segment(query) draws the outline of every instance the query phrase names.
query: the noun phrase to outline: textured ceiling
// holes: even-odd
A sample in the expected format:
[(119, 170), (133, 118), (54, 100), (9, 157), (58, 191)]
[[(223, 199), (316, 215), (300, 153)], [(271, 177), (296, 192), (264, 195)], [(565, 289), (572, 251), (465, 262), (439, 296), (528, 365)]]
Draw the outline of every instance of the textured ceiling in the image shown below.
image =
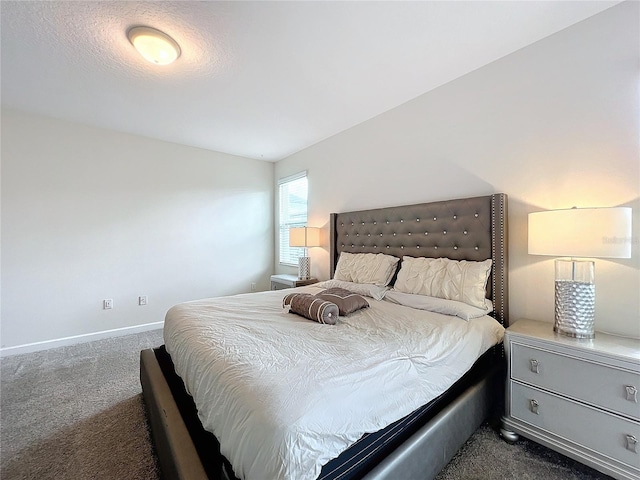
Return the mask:
[[(612, 6), (617, 2), (580, 1), (466, 2), (148, 2), (92, 1), (11, 2), (0, 2), (2, 104), (17, 109), (164, 140), (263, 160), (278, 160), (392, 108), (486, 64)], [(161, 67), (146, 63), (127, 41), (126, 30), (133, 25), (153, 26), (171, 35), (182, 47), (182, 56), (172, 65)]]

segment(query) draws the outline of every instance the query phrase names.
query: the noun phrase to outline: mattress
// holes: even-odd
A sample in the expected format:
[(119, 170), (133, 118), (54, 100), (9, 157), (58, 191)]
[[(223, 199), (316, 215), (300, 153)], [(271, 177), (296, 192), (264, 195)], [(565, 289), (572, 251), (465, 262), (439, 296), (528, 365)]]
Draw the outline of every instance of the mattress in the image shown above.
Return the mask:
[[(322, 325), (285, 312), (282, 307), (283, 292), (275, 291), (196, 301), (175, 306), (168, 312), (165, 323), (165, 345), (187, 390), (193, 397), (202, 425), (219, 439), (221, 453), (229, 460), (237, 477), (245, 479), (316, 479), (323, 465), (368, 433), (375, 432), (402, 418), (438, 396), (463, 375), (484, 352), (502, 339), (503, 327), (491, 317), (485, 316), (468, 321), (368, 298), (370, 307), (340, 318), (336, 325)], [(296, 290), (317, 293), (322, 287), (308, 286)]]

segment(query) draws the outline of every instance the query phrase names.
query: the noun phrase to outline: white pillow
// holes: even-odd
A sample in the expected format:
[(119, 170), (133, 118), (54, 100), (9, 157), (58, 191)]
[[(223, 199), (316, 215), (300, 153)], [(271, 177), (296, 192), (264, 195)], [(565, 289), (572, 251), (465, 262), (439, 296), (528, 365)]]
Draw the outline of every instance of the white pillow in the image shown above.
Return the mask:
[(390, 289), (390, 287), (371, 284), (361, 284), (332, 279), (314, 285), (315, 287), (326, 288), (342, 288), (348, 290), (357, 294), (370, 297), (376, 300), (381, 300)]
[(446, 258), (416, 258), (404, 256), (394, 287), (399, 292), (435, 297), (462, 302), (478, 308), (485, 309), (485, 302), (486, 286), (490, 272), (492, 260), (490, 259), (480, 262), (462, 260), (457, 261)]
[(342, 252), (339, 257), (334, 276), (334, 279), (344, 281), (363, 284), (372, 284), (382, 286), (388, 285), (394, 275), (399, 258), (390, 255), (369, 253), (361, 254), (354, 254)]
[(386, 293), (384, 299), (395, 303), (417, 309), (430, 311), (447, 315), (455, 316), (467, 321), (474, 318), (478, 318), (486, 315), (493, 310), (492, 302), (485, 298), (485, 308), (478, 308), (461, 302), (422, 295), (418, 295), (403, 293), (392, 289)]

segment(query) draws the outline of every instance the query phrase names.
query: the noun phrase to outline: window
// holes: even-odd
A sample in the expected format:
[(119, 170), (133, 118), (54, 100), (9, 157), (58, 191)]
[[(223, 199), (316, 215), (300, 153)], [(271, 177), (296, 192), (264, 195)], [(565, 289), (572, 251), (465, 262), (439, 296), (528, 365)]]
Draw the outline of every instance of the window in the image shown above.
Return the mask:
[(289, 228), (294, 227), (307, 226), (307, 199), (308, 185), (306, 171), (295, 175), (281, 179), (278, 181), (279, 189), (279, 263), (287, 265), (298, 266), (298, 258), (304, 255), (304, 247), (289, 247)]

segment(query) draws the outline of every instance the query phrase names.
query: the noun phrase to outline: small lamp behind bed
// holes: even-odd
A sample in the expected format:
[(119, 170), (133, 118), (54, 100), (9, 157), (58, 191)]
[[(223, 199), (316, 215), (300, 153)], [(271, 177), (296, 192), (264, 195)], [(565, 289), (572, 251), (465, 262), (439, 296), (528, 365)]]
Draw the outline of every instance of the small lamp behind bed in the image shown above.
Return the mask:
[(528, 254), (547, 255), (572, 258), (568, 259), (556, 259), (555, 264), (555, 316), (554, 331), (565, 336), (588, 339), (595, 337), (595, 281), (594, 262), (589, 260), (576, 260), (572, 257), (631, 258), (631, 208), (626, 207), (570, 209), (529, 213)]
[(311, 278), (310, 263), (310, 259), (307, 255), (307, 248), (320, 246), (320, 229), (316, 227), (294, 227), (289, 229), (289, 245), (292, 247), (304, 247), (304, 256), (299, 258), (299, 267), (298, 278), (302, 280), (306, 280)]

